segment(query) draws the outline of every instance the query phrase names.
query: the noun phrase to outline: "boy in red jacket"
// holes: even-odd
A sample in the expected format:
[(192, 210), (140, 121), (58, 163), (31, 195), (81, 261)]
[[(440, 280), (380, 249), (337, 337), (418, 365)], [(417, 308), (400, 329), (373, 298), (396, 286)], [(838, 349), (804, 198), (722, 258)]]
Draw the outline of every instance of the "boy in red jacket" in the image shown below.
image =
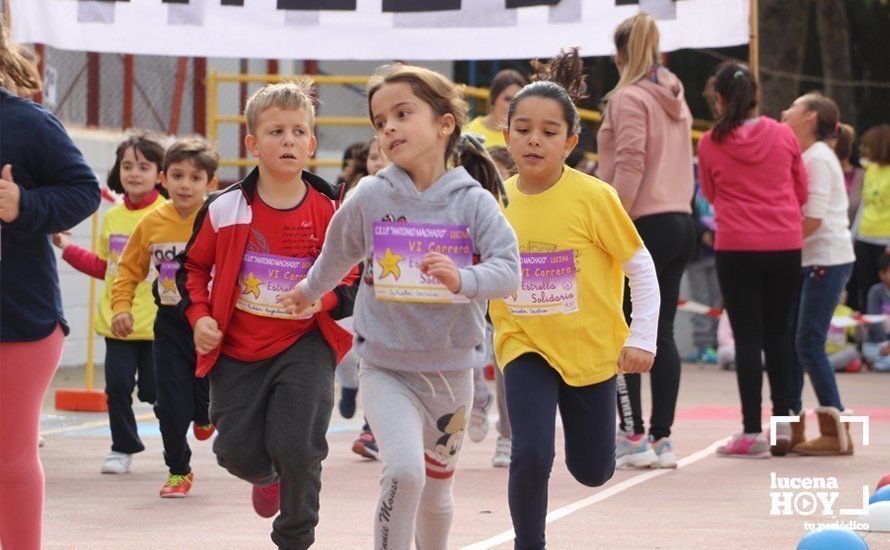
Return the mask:
[(210, 375), (210, 419), (220, 432), (212, 446), (220, 465), (234, 475), (253, 484), (253, 506), (260, 516), (271, 517), (282, 511), (273, 524), (272, 540), (281, 548), (307, 548), (313, 544), (321, 482), (321, 462), (327, 455), (326, 435), (332, 411), (335, 365), (351, 346), (351, 336), (333, 321), (351, 315), (357, 286), (355, 273), (317, 302), (299, 319), (278, 304), (278, 296), (301, 281), (322, 249), (327, 227), (342, 197), (343, 190), (304, 170), (317, 144), (313, 133), (314, 113), (308, 82), (267, 85), (250, 97), (245, 110), (248, 132), (244, 143), (259, 164), (247, 178), (210, 199), (197, 216), (195, 233), (179, 261), (186, 267), (178, 272), (184, 312), (192, 325), (198, 358), (196, 376)]

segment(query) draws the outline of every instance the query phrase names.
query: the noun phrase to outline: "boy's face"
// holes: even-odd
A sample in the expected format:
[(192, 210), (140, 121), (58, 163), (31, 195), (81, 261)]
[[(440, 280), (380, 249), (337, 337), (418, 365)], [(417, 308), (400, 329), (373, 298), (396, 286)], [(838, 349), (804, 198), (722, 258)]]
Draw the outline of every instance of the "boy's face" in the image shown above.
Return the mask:
[(881, 281), (886, 287), (890, 288), (890, 268), (879, 271), (879, 277)]
[(208, 190), (216, 187), (216, 178), (209, 179), (206, 171), (195, 166), (191, 159), (184, 159), (170, 165), (165, 173), (160, 174), (162, 181), (174, 205), (182, 212), (192, 212), (202, 204)]
[(254, 134), (248, 134), (245, 139), (245, 145), (252, 155), (257, 158), (264, 169), (279, 176), (297, 176), (307, 166), (316, 146), (316, 139), (312, 132), (309, 115), (304, 108), (284, 110), (278, 107), (271, 107), (260, 113)]

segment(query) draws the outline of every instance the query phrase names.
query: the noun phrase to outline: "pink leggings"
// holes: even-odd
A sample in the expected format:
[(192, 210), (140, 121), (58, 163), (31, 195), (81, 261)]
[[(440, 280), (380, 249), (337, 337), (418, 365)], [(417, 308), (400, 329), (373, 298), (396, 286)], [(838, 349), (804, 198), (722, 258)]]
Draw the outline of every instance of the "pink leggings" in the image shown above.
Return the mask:
[(0, 546), (5, 550), (39, 550), (41, 545), (41, 523), (44, 493), (44, 475), (38, 452), (38, 437), (40, 416), (43, 399), (60, 359), (64, 338), (61, 328), (57, 327), (51, 335), (39, 341), (24, 343), (0, 343)]

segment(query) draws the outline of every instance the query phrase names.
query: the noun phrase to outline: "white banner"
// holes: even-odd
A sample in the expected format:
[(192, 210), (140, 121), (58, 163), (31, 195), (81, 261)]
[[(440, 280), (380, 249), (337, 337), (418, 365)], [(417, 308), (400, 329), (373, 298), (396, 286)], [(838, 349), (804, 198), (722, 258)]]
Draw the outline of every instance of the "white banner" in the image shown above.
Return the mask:
[(659, 20), (662, 50), (740, 45), (748, 42), (748, 0), (10, 0), (13, 36), (18, 42), (47, 44), (56, 48), (85, 51), (188, 56), (288, 59), (422, 60), (511, 59), (553, 56), (561, 47), (580, 46), (583, 56), (614, 54), (611, 38), (617, 23), (643, 9)]

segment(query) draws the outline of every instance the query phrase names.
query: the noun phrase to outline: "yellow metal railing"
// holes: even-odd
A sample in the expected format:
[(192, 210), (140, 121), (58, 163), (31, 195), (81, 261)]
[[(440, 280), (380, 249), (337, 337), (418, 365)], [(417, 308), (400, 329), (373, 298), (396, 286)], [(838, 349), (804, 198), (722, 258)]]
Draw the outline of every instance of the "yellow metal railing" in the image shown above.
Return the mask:
[[(369, 76), (298, 75), (252, 74), (229, 74), (210, 71), (208, 75), (207, 86), (208, 136), (211, 142), (217, 142), (220, 124), (244, 124), (245, 118), (241, 115), (220, 115), (218, 108), (218, 90), (220, 82), (237, 83), (273, 83), (287, 81), (295, 81), (309, 76), (316, 85), (355, 85), (366, 86)], [(320, 126), (348, 126), (363, 127), (371, 124), (366, 116), (344, 117), (317, 117), (316, 124)], [(224, 158), (219, 161), (221, 166), (248, 167), (255, 165), (255, 160), (247, 158)], [(600, 111), (586, 109), (578, 109), (582, 121), (597, 124), (603, 119)], [(464, 91), (465, 96), (488, 101), (489, 89), (465, 86)], [(309, 163), (310, 167), (340, 167), (341, 159), (313, 159)], [(704, 131), (693, 129), (692, 134), (693, 141), (697, 142)]]

